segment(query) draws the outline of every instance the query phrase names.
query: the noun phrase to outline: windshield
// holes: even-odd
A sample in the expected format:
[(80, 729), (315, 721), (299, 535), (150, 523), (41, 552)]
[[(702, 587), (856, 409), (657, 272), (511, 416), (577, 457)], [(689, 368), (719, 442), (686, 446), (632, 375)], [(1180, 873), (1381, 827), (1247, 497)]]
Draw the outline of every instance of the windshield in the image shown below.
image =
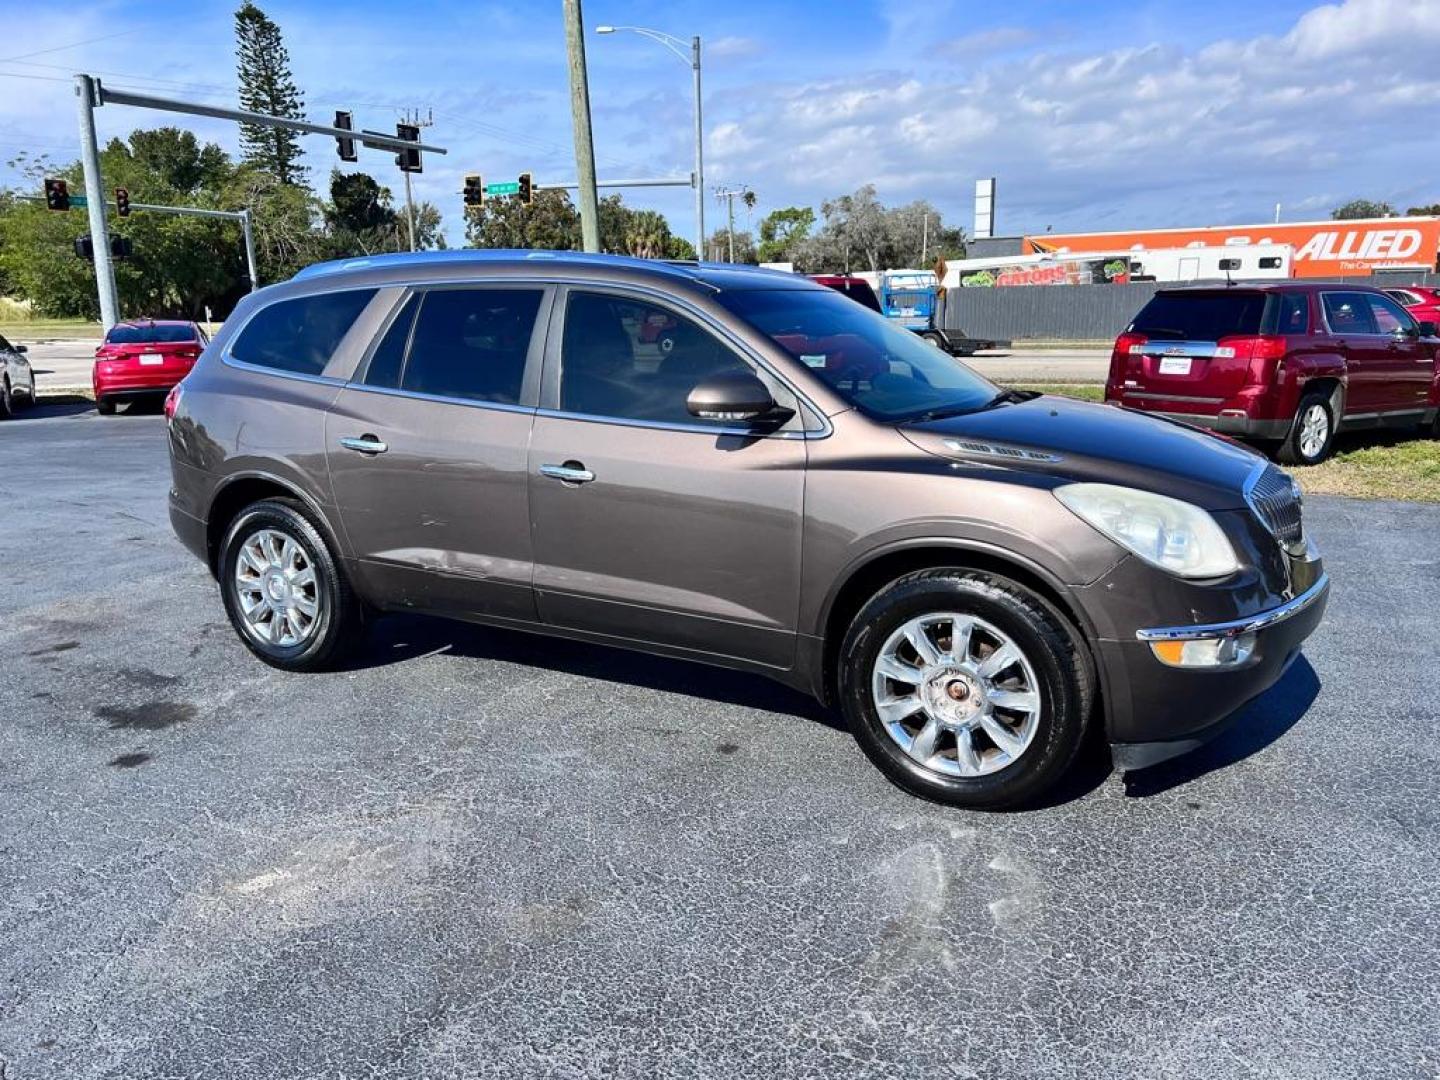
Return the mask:
[(716, 297), (722, 305), (773, 340), (851, 404), (868, 415), (887, 421), (915, 420), (930, 414), (953, 414), (981, 409), (995, 400), (999, 389), (940, 349), (841, 294), (827, 289), (728, 290)]
[(1254, 335), (1259, 333), (1266, 299), (1263, 293), (1234, 291), (1219, 293), (1202, 292), (1158, 294), (1144, 307), (1131, 325), (1130, 330), (1155, 338), (1192, 341), (1214, 341), (1230, 335)]
[(109, 333), (106, 339), (109, 343), (118, 344), (167, 343), (193, 342), (197, 340), (195, 331), (190, 325), (172, 325), (116, 326)]

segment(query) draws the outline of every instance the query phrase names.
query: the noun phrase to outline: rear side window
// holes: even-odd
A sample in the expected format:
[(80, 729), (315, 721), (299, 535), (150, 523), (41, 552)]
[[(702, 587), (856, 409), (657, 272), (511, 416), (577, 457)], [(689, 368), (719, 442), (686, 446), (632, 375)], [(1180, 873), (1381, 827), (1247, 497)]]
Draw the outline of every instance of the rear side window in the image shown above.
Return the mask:
[(1345, 293), (1325, 293), (1322, 298), (1326, 320), (1331, 332), (1335, 334), (1375, 334), (1379, 333), (1367, 294)]
[(1261, 293), (1236, 291), (1157, 294), (1142, 310), (1129, 329), (1152, 339), (1187, 341), (1213, 341), (1231, 335), (1255, 335), (1260, 331), (1266, 296)]
[(1288, 335), (1297, 335), (1309, 333), (1309, 297), (1303, 293), (1282, 293), (1273, 296), (1272, 304), (1266, 315), (1263, 332), (1271, 334)]
[(543, 291), (538, 289), (497, 289), (462, 288), (432, 290), (411, 298), (384, 336), (371, 359), (365, 378), (365, 384), (393, 388), (430, 396), (509, 404), (519, 403), (529, 347)]
[(1279, 257), (1271, 256), (1269, 257), (1262, 257), (1259, 261), (1259, 267), (1262, 269), (1279, 269), (1281, 266), (1281, 260)]
[(354, 322), (375, 295), (374, 289), (343, 291), (278, 301), (264, 308), (246, 323), (229, 349), (231, 357), (243, 363), (295, 374), (319, 375)]

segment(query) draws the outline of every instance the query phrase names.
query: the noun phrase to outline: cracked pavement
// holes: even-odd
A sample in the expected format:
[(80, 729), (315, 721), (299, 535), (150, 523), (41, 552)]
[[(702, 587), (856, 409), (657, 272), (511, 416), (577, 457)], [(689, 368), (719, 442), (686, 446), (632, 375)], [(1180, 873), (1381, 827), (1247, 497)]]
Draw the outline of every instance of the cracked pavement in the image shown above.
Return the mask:
[(163, 420), (52, 406), (0, 425), (0, 651), (0, 1077), (19, 1078), (279, 1077), (1160, 1077), (1435, 1077), (1440, 1074), (1440, 815), (1436, 809), (1440, 507), (1312, 499), (1308, 517), (1335, 581), (1329, 613), (1301, 661), (1226, 739), (1190, 759), (1121, 781), (1096, 754), (1063, 800), (1027, 814), (983, 815), (931, 806), (893, 789), (817, 705), (759, 679), (604, 649), (417, 618), (382, 620), (355, 670), (320, 676), (288, 676), (259, 665), (232, 636), (210, 578), (169, 534)]

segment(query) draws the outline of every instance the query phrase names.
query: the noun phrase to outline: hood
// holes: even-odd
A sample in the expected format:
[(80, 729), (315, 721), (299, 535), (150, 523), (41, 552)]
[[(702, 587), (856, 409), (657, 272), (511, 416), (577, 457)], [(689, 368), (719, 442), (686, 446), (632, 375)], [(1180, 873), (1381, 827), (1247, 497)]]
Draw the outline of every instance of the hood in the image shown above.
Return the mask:
[(1176, 422), (1120, 408), (1046, 395), (1028, 401), (1003, 405), (985, 411), (901, 427), (900, 432), (920, 449), (956, 461), (973, 463), (980, 468), (1004, 468), (1051, 476), (1064, 481), (1108, 483), (1164, 494), (1212, 510), (1243, 509), (1245, 482), (1264, 458), (1238, 443)]

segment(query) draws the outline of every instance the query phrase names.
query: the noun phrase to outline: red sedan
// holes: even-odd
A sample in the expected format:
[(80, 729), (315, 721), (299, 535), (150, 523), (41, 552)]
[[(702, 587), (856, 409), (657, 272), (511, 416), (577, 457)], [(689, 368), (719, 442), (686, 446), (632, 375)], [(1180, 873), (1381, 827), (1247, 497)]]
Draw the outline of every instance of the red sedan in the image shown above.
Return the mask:
[(1425, 321), (1440, 323), (1440, 288), (1425, 286), (1405, 286), (1386, 289), (1387, 293), (1404, 307), (1418, 323)]
[(185, 321), (140, 320), (117, 323), (108, 333), (96, 352), (93, 373), (93, 385), (97, 411), (103, 415), (114, 414), (118, 402), (150, 397), (162, 397), (188, 374), (209, 339), (197, 323)]

